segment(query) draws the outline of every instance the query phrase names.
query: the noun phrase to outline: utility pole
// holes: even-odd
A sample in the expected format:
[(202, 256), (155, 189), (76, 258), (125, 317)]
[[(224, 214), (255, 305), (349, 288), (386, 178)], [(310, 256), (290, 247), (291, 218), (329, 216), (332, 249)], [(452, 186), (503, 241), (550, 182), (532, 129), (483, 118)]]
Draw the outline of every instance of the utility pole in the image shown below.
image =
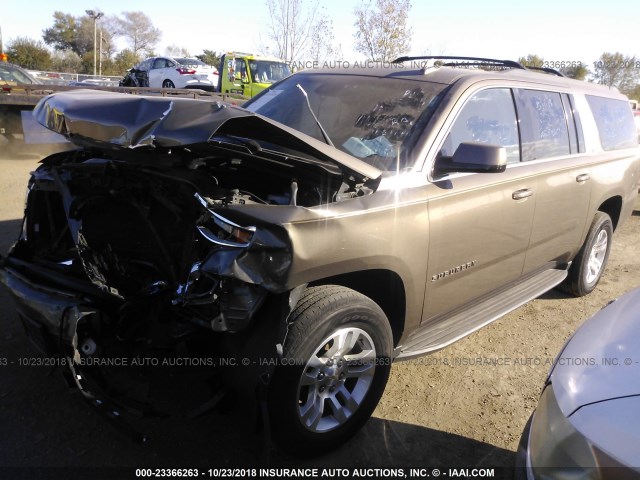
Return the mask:
[(97, 12), (93, 10), (85, 10), (86, 14), (93, 19), (94, 25), (94, 48), (93, 69), (93, 73), (94, 77), (96, 76), (97, 56), (97, 20), (101, 18), (105, 14), (102, 12)]
[(102, 77), (102, 39), (103, 41), (102, 33), (102, 29), (101, 27), (100, 33), (99, 52), (99, 76)]

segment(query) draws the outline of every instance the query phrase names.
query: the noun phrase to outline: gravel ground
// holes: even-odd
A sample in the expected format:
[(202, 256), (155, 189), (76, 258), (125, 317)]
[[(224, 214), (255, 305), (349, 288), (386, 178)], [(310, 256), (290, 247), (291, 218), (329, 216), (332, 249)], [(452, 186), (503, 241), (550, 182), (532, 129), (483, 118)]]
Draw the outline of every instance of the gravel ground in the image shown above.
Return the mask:
[[(312, 460), (295, 460), (275, 450), (270, 453), (270, 466), (371, 467), (424, 467), (445, 469), (462, 467), (497, 468), (496, 475), (506, 475), (513, 462), (520, 435), (537, 402), (541, 386), (555, 356), (565, 341), (583, 321), (611, 300), (640, 285), (640, 205), (639, 201), (631, 218), (616, 232), (607, 270), (598, 288), (586, 298), (571, 298), (554, 290), (518, 309), (482, 330), (431, 356), (394, 365), (387, 389), (372, 419), (354, 439), (335, 453)], [(133, 443), (96, 413), (73, 389), (68, 389), (59, 374), (43, 367), (10, 366), (0, 368), (0, 477), (42, 474), (45, 479), (53, 470), (9, 470), (5, 467), (71, 467), (80, 472), (82, 467), (124, 466), (205, 467), (244, 467), (266, 465), (254, 408), (248, 402), (238, 401), (226, 406), (223, 412), (212, 413), (196, 420), (180, 418), (162, 420), (140, 419), (138, 424), (155, 439), (144, 447)], [(28, 173), (36, 167), (36, 158), (0, 159), (0, 252), (5, 253), (18, 233)], [(12, 361), (37, 354), (23, 333), (6, 289), (0, 289), (0, 356)]]

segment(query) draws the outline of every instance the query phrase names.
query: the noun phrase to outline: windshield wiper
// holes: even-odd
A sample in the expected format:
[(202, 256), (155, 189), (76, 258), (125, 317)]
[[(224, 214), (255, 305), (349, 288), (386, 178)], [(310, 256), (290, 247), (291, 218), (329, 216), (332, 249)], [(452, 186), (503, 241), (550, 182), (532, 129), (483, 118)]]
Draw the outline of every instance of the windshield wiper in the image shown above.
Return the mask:
[(321, 132), (327, 144), (335, 148), (335, 147), (328, 135), (324, 129), (313, 111), (309, 101), (307, 93), (300, 84), (296, 84), (296, 86), (302, 93), (305, 97), (308, 108), (310, 112)]

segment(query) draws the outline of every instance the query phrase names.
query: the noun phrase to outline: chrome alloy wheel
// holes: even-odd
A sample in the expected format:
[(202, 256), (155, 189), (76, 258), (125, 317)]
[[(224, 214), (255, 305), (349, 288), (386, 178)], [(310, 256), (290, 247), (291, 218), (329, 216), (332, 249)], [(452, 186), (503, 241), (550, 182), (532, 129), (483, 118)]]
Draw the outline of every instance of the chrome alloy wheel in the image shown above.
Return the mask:
[(589, 284), (597, 280), (602, 270), (607, 253), (608, 239), (609, 241), (607, 230), (602, 229), (598, 234), (590, 252), (587, 265), (586, 278), (586, 282)]
[(366, 396), (374, 377), (376, 357), (375, 345), (370, 335), (360, 328), (346, 327), (335, 331), (320, 344), (306, 364), (298, 384), (298, 413), (301, 423), (309, 430), (317, 433), (330, 431), (344, 424), (356, 411)]

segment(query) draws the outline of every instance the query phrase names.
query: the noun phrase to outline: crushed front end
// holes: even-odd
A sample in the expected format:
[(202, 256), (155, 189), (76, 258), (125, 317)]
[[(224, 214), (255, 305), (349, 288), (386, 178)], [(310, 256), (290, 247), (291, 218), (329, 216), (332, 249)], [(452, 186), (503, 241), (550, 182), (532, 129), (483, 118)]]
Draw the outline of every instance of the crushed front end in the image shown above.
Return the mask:
[[(248, 196), (219, 187), (214, 178), (200, 171), (171, 167), (157, 169), (130, 165), (110, 159), (98, 158), (82, 151), (49, 157), (30, 179), (22, 233), (3, 265), (2, 280), (13, 294), (18, 313), (30, 338), (48, 355), (69, 359), (71, 381), (82, 378), (84, 365), (100, 365), (99, 358), (125, 358), (125, 365), (131, 365), (134, 358), (165, 358), (202, 355), (203, 349), (194, 350), (194, 345), (206, 345), (206, 358), (222, 358), (219, 334), (246, 332), (269, 295), (276, 298), (285, 292), (285, 281), (290, 261), (290, 247), (286, 231), (275, 225), (251, 224), (237, 212), (224, 212), (225, 206), (251, 201)], [(106, 384), (98, 386), (104, 391), (112, 387)], [(107, 379), (103, 368), (99, 378)]]
[[(283, 221), (264, 220), (243, 210), (246, 205), (267, 209), (280, 208), (284, 216), (301, 206), (317, 206), (355, 193), (367, 181), (355, 172), (347, 172), (308, 149), (294, 136), (243, 110), (215, 103), (164, 99), (147, 99), (97, 92), (49, 97), (35, 109), (40, 122), (73, 140), (80, 148), (46, 157), (29, 181), (22, 233), (6, 258), (0, 258), (0, 279), (12, 294), (28, 335), (45, 354), (65, 360), (67, 378), (96, 406), (110, 405), (108, 415), (118, 417), (120, 407), (144, 414), (163, 414), (151, 400), (151, 381), (167, 385), (174, 371), (148, 368), (166, 365), (195, 365), (210, 373), (213, 367), (226, 361), (235, 367), (237, 358), (276, 357), (286, 331), (286, 320), (300, 288), (286, 284), (292, 261), (292, 246)], [(245, 137), (251, 128), (290, 140), (297, 150), (288, 151)], [(256, 371), (254, 381), (264, 372)], [(203, 405), (209, 400), (204, 392)]]

